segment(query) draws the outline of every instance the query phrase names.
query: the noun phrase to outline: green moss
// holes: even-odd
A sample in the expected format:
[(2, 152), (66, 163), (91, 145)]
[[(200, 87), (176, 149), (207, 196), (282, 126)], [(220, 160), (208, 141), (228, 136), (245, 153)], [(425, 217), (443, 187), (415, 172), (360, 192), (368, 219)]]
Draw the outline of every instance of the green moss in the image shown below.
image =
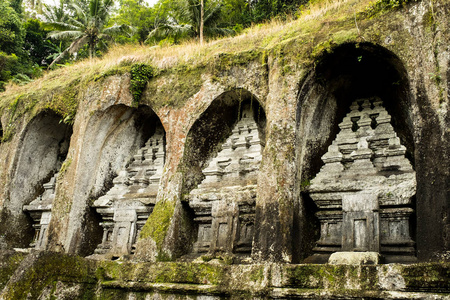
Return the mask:
[(377, 270), (375, 266), (360, 266), (338, 265), (299, 265), (301, 266), (289, 267), (286, 268), (286, 273), (289, 285), (297, 288), (314, 289), (321, 289), (340, 290), (342, 291), (346, 289), (346, 285), (352, 285), (359, 286), (359, 289), (364, 290), (377, 290)]
[(93, 77), (93, 81), (100, 81), (111, 76), (120, 75), (127, 74), (125, 73), (130, 73), (132, 68), (131, 67), (130, 65), (120, 65), (122, 66), (115, 67), (104, 72), (100, 74)]
[(12, 252), (14, 253), (3, 253), (0, 257), (0, 291), (4, 288), (9, 279), (17, 268), (21, 262), (26, 256), (26, 254), (20, 253), (16, 253)]
[(2, 296), (6, 299), (37, 299), (44, 288), (54, 285), (58, 281), (66, 282), (91, 286), (93, 289), (96, 280), (92, 273), (94, 262), (90, 262), (80, 257), (63, 255), (56, 253), (36, 253), (29, 256), (22, 261), (22, 265), (18, 268), (23, 268), (22, 272), (14, 274), (17, 276), (13, 282), (9, 282)]
[(154, 274), (153, 281), (157, 283), (176, 283), (199, 284), (218, 284), (223, 276), (223, 269), (221, 266), (217, 266), (209, 264), (176, 263), (170, 263), (168, 262), (159, 264), (157, 269), (153, 270)]
[(74, 118), (76, 114), (78, 105), (78, 95), (80, 91), (79, 87), (81, 79), (77, 79), (72, 82), (64, 89), (60, 90), (60, 92), (53, 95), (52, 99), (44, 108), (52, 110), (63, 117), (62, 122), (69, 124), (73, 124)]
[(67, 158), (63, 163), (60, 169), (59, 174), (60, 177), (64, 176), (65, 173), (70, 166), (72, 162), (72, 159), (71, 158)]
[(1, 139), (1, 142), (7, 142), (11, 140), (14, 134), (15, 130), (14, 122), (17, 108), (19, 104), (20, 100), (23, 96), (22, 95), (18, 95), (9, 105), (8, 109), (9, 111), (9, 121), (6, 127), (3, 128), (3, 135)]
[(216, 74), (224, 71), (228, 71), (232, 66), (237, 66), (248, 65), (249, 62), (257, 60), (260, 58), (260, 62), (264, 57), (265, 53), (258, 49), (254, 49), (256, 50), (251, 50), (243, 52), (235, 53), (219, 53), (215, 58), (212, 65)]
[(161, 72), (158, 77), (151, 80), (148, 85), (148, 92), (152, 95), (149, 103), (154, 107), (161, 107), (165, 106), (176, 107), (181, 107), (185, 102), (199, 91), (203, 84), (202, 74), (204, 74), (205, 70), (204, 66), (196, 66), (196, 67), (184, 65), (181, 65), (175, 68)]
[(316, 45), (312, 51), (311, 56), (315, 61), (319, 57), (325, 54), (333, 52), (333, 48), (346, 43), (351, 42), (356, 40), (358, 36), (358, 32), (356, 28), (348, 28), (350, 29), (340, 30), (332, 34), (329, 39), (321, 42)]
[(311, 184), (310, 179), (304, 179), (301, 183), (301, 187), (300, 185), (301, 191), (302, 191), (306, 190)]
[(391, 10), (400, 8), (407, 4), (407, 3), (421, 1), (419, 0), (378, 0), (374, 2), (370, 4), (370, 6), (366, 8), (366, 13), (368, 17), (372, 17), (378, 14), (389, 11)]
[(261, 266), (260, 268), (253, 270), (252, 271), (250, 275), (249, 274), (249, 279), (254, 282), (262, 282), (265, 278), (264, 274), (264, 270)]
[(133, 105), (138, 106), (143, 92), (149, 80), (155, 75), (155, 71), (153, 67), (143, 63), (139, 63), (141, 64), (136, 64), (131, 67), (130, 74), (131, 76), (130, 89), (133, 99)]
[[(171, 299), (177, 295), (183, 296), (204, 294), (225, 296), (237, 299), (252, 298), (260, 296), (263, 298), (273, 291), (271, 280), (265, 281), (265, 264), (249, 266), (178, 262), (152, 263), (141, 263), (106, 261), (95, 261), (79, 257), (58, 253), (35, 253), (28, 255), (14, 253), (0, 261), (0, 279), (6, 284), (6, 278), (1, 276), (6, 264), (11, 267), (7, 274), (12, 274), (16, 269), (20, 270), (8, 284), (2, 295), (3, 299), (37, 299), (45, 288), (53, 292), (48, 297), (57, 296), (57, 284), (62, 283), (66, 286), (77, 286), (81, 288), (76, 299), (122, 299), (131, 292), (145, 296), (156, 292), (166, 294)], [(378, 282), (378, 272), (385, 272), (382, 266), (315, 265), (276, 265), (277, 273), (282, 279), (282, 285), (276, 288), (291, 290), (299, 295), (308, 295), (325, 293), (334, 298), (381, 298)], [(431, 295), (449, 290), (450, 263), (436, 264), (393, 265), (405, 280), (407, 291), (433, 291)], [(269, 272), (269, 278), (274, 275)]]
[(141, 239), (151, 238), (155, 242), (160, 253), (162, 256), (161, 250), (163, 243), (170, 225), (171, 220), (174, 213), (175, 205), (172, 201), (164, 200), (158, 202), (155, 206), (140, 234)]
[(408, 289), (432, 289), (443, 292), (450, 290), (450, 281), (448, 280), (450, 277), (450, 263), (434, 263), (432, 264), (415, 264), (411, 265), (399, 266), (406, 285)]

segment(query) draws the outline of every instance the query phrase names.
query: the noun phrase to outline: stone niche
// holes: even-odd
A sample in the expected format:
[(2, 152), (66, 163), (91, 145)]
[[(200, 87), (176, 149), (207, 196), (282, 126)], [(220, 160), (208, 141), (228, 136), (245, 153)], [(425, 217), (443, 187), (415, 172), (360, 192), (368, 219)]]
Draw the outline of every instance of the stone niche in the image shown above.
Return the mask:
[(101, 225), (103, 229), (103, 235), (102, 240), (95, 250), (95, 254), (116, 256), (120, 256), (134, 253), (136, 240), (139, 233), (151, 213), (156, 202), (160, 179), (163, 171), (165, 160), (165, 137), (163, 128), (160, 125), (143, 147), (139, 149), (132, 159), (130, 163), (119, 172), (118, 176), (113, 179), (113, 187), (103, 196), (97, 199), (92, 205), (101, 216), (102, 220)]
[(320, 221), (320, 238), (313, 249), (316, 254), (328, 255), (334, 252), (349, 251), (368, 251), (381, 253), (387, 262), (394, 261), (415, 261), (415, 244), (412, 238), (412, 224), (411, 219), (414, 214), (414, 201), (416, 190), (416, 175), (409, 160), (405, 157), (406, 149), (401, 143), (390, 122), (391, 118), (379, 98), (369, 98), (354, 101), (351, 106), (351, 110), (339, 125), (340, 131), (322, 159), (325, 165), (311, 182), (309, 193), (318, 208), (316, 215)]
[(218, 252), (223, 253), (234, 253), (240, 255), (249, 255), (252, 249), (253, 231), (255, 215), (255, 203), (257, 192), (257, 177), (261, 160), (264, 144), (260, 137), (257, 123), (254, 118), (252, 105), (247, 104), (242, 106), (240, 119), (232, 129), (232, 133), (221, 146), (221, 150), (217, 154), (202, 171), (205, 177), (199, 186), (192, 190), (188, 197), (190, 206), (195, 214), (194, 221), (198, 228), (198, 233), (193, 248), (193, 254), (199, 254), (206, 253), (213, 254)]
[(6, 203), (5, 208), (11, 212), (11, 219), (0, 220), (0, 231), (3, 227), (6, 238), (10, 235), (16, 239), (9, 238), (10, 246), (17, 248), (25, 248), (30, 247), (41, 250), (45, 250), (47, 242), (47, 230), (51, 217), (51, 210), (55, 193), (56, 175), (67, 156), (72, 132), (72, 126), (61, 122), (61, 116), (51, 111), (46, 111), (37, 115), (24, 130), (17, 153), (17, 164), (12, 174), (12, 184), (15, 188), (10, 191), (10, 197)]

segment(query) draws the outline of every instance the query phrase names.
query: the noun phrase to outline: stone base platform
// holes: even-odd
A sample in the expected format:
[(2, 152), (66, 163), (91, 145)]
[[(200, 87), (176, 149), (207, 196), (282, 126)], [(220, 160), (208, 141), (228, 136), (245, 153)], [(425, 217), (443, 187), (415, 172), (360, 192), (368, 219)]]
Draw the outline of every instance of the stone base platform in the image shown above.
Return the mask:
[(75, 256), (45, 252), (35, 252), (28, 254), (0, 253), (0, 276), (0, 295), (0, 299), (49, 299), (53, 297), (59, 299), (196, 299), (200, 300), (229, 298), (234, 299), (399, 299), (449, 299), (450, 287), (450, 263), (427, 263), (404, 265), (398, 264), (376, 265), (324, 265), (304, 264), (299, 265), (267, 263), (262, 264), (232, 265), (216, 259), (206, 262), (165, 262), (155, 263), (116, 261), (97, 261)]

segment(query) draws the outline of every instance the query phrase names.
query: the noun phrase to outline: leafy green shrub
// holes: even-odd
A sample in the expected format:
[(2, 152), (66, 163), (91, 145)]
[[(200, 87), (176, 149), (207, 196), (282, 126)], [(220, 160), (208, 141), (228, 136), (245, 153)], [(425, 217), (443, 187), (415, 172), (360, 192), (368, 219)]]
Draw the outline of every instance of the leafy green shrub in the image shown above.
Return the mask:
[(154, 73), (154, 68), (149, 65), (141, 63), (142, 64), (136, 64), (131, 67), (131, 79), (130, 88), (132, 95), (133, 99), (133, 103), (136, 107), (138, 105), (141, 98), (143, 92), (146, 86), (148, 81), (153, 77)]
[(4, 91), (4, 85), (7, 81), (11, 79), (12, 76), (15, 72), (16, 67), (18, 63), (18, 58), (15, 54), (9, 55), (5, 53), (0, 51), (0, 91)]

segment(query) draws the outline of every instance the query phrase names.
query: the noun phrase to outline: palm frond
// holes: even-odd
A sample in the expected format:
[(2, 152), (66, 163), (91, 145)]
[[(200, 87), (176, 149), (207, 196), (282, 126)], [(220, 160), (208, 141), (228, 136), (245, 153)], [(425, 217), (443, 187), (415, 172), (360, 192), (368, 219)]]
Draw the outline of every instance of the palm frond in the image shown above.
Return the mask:
[(132, 27), (128, 25), (124, 24), (122, 25), (116, 25), (103, 29), (103, 33), (110, 35), (122, 34), (127, 32), (128, 31), (132, 31)]
[(73, 25), (78, 26), (80, 28), (85, 28), (87, 24), (74, 18), (69, 16), (68, 19), (68, 23), (72, 24)]
[(81, 5), (79, 4), (81, 3), (73, 3), (73, 1), (70, 5), (70, 8), (74, 10), (78, 18), (83, 24), (87, 24), (88, 23), (88, 19), (86, 14), (85, 11), (86, 8)]
[(219, 19), (220, 19), (220, 15), (222, 7), (223, 6), (219, 3), (214, 3), (206, 8), (204, 14), (204, 25), (207, 26), (210, 24), (216, 24)]
[(43, 4), (44, 7), (42, 12), (47, 23), (48, 22), (65, 22), (67, 19), (67, 15), (64, 10), (64, 6), (62, 1), (59, 6), (53, 6), (45, 4)]
[(89, 3), (89, 10), (90, 16), (97, 16), (101, 6), (102, 5), (101, 0), (91, 0)]
[(45, 23), (45, 26), (46, 28), (58, 31), (63, 31), (72, 30), (70, 31), (77, 30), (83, 30), (80, 27), (69, 23), (63, 22), (48, 22), (50, 23)]
[(78, 31), (74, 30), (73, 31), (69, 30), (67, 31), (53, 31), (48, 34), (48, 37), (54, 39), (63, 39), (68, 37), (73, 38), (77, 38), (83, 35), (84, 34), (82, 31)]
[(164, 38), (168, 36), (172, 37), (177, 38), (183, 35), (193, 35), (194, 31), (193, 26), (188, 24), (163, 24), (153, 30), (149, 33), (148, 38), (154, 38), (159, 39)]

